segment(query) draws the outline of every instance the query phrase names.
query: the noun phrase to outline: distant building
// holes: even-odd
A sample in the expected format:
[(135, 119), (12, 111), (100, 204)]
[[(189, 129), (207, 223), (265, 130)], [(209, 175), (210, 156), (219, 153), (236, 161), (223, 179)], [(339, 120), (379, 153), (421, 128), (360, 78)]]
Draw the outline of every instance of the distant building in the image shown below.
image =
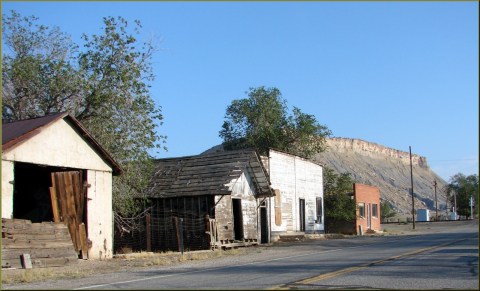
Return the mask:
[(380, 221), (380, 196), (379, 189), (376, 187), (357, 183), (353, 183), (353, 192), (348, 194), (355, 202), (356, 208), (355, 206), (356, 219), (349, 221), (338, 221), (330, 225), (327, 232), (333, 233), (354, 234), (360, 235), (369, 232), (381, 230)]
[(356, 203), (356, 214), (355, 229), (358, 235), (359, 233), (360, 226), (364, 232), (370, 230), (376, 231), (381, 230), (380, 220), (380, 192), (377, 187), (356, 183), (355, 182), (353, 186), (354, 190), (353, 196)]

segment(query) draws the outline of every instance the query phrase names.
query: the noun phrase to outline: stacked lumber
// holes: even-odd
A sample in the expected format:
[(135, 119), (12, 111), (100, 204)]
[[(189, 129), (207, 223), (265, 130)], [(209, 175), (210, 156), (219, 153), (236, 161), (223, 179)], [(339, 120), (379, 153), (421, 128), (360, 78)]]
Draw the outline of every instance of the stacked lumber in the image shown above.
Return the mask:
[(41, 223), (33, 223), (29, 220), (15, 219), (8, 219), (2, 218), (2, 268), (26, 268), (30, 267), (37, 268), (43, 267), (64, 266), (71, 263), (76, 263), (78, 260), (78, 256), (73, 246), (68, 227), (62, 223), (43, 222)]

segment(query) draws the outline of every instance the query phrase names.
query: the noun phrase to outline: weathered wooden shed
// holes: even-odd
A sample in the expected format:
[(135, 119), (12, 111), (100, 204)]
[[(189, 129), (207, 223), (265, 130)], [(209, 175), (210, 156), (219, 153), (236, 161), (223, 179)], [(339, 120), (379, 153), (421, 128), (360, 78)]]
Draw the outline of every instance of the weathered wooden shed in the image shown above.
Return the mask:
[(271, 235), (272, 241), (278, 240), (282, 236), (302, 236), (306, 234), (324, 233), (323, 188), (323, 168), (321, 165), (300, 157), (272, 149), (270, 149), (267, 157), (262, 157), (264, 164), (268, 171), (270, 177), (271, 185), (275, 192), (275, 197), (271, 198), (270, 208), (271, 230)]
[[(151, 250), (178, 250), (180, 235), (185, 249), (190, 250), (218, 247), (240, 246), (250, 244), (265, 243), (269, 241), (268, 197), (275, 195), (271, 188), (268, 174), (262, 163), (259, 155), (253, 150), (238, 150), (210, 154), (157, 160), (155, 162), (156, 169), (145, 196), (150, 199), (150, 218), (151, 224), (147, 231), (151, 232)], [(179, 234), (179, 222), (183, 223)]]
[[(121, 168), (107, 151), (99, 144), (79, 121), (67, 113), (58, 113), (42, 117), (2, 124), (2, 215), (4, 239), (10, 239), (18, 245), (21, 241), (32, 249), (36, 247), (48, 247), (49, 241), (40, 242), (43, 237), (39, 231), (58, 228), (47, 227), (48, 223), (67, 224), (74, 250), (83, 258), (98, 259), (111, 258), (113, 250), (112, 175), (121, 175)], [(15, 232), (15, 225), (19, 226), (20, 218), (30, 223), (22, 223), (24, 231), (21, 235)], [(9, 229), (6, 224), (13, 226)]]

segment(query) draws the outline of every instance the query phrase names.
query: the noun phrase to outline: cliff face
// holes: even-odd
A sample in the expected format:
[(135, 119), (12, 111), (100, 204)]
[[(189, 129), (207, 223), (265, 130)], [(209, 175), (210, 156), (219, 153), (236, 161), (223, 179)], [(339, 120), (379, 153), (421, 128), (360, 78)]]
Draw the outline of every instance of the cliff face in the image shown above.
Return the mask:
[[(327, 142), (328, 150), (315, 156), (314, 160), (334, 170), (338, 173), (350, 173), (356, 182), (380, 187), (381, 201), (388, 201), (398, 214), (404, 216), (411, 216), (411, 195), (410, 160), (409, 153), (362, 140), (346, 138), (329, 138)], [(412, 159), (415, 205), (415, 209), (427, 208), (431, 210), (431, 216), (435, 214), (435, 206), (434, 181), (437, 180), (437, 196), (439, 215), (444, 215), (446, 198), (442, 190), (446, 183), (443, 179), (434, 173), (428, 166), (427, 158), (412, 154)]]

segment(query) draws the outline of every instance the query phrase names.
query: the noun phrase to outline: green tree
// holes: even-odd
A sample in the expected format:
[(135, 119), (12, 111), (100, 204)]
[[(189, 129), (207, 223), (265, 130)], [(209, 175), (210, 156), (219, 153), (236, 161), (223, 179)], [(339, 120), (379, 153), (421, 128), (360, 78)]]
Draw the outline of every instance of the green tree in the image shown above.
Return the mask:
[(40, 116), (63, 110), (76, 102), (81, 87), (80, 78), (73, 62), (77, 47), (66, 34), (60, 31), (58, 27), (51, 28), (35, 23), (38, 19), (34, 16), (24, 17), (14, 11), (8, 16), (3, 14), (2, 21), (2, 38), (4, 46), (2, 57), (2, 119), (7, 120), (18, 120)]
[(277, 88), (271, 88), (259, 87), (250, 89), (248, 93), (248, 98), (235, 100), (227, 107), (225, 118), (222, 128), (219, 134), (223, 141), (223, 145), (226, 150), (245, 148), (255, 148), (262, 154), (267, 154), (270, 147), (296, 155), (308, 158), (315, 154), (325, 150), (325, 140), (331, 133), (326, 126), (320, 125), (313, 115), (306, 114), (296, 107), (293, 108), (292, 115), (288, 115), (288, 109), (286, 102), (281, 93)]
[(324, 167), (323, 175), (324, 187), (325, 222), (326, 231), (329, 232), (336, 229), (336, 227), (343, 223), (352, 222), (356, 219), (356, 204), (353, 198), (353, 187), (354, 181), (349, 173), (336, 174), (333, 170), (327, 167)]
[(470, 217), (471, 213), (469, 202), (471, 197), (473, 197), (475, 207), (474, 208), (474, 213), (477, 213), (478, 196), (479, 190), (478, 176), (477, 174), (466, 176), (462, 173), (458, 173), (450, 178), (450, 183), (446, 187), (446, 192), (449, 198), (450, 202), (453, 207), (455, 198), (456, 199), (457, 211), (458, 215)]
[(2, 56), (2, 117), (15, 120), (45, 115), (56, 112), (67, 111), (76, 117), (112, 155), (124, 170), (124, 174), (113, 181), (113, 203), (115, 211), (128, 214), (136, 210), (132, 195), (141, 191), (148, 181), (148, 174), (152, 169), (149, 152), (153, 149), (161, 149), (167, 138), (156, 133), (157, 127), (162, 124), (163, 118), (160, 107), (155, 104), (149, 93), (150, 84), (154, 79), (151, 64), (151, 59), (155, 49), (151, 42), (139, 43), (136, 37), (142, 25), (136, 21), (132, 30), (124, 18), (104, 17), (101, 35), (83, 36), (84, 44), (82, 49), (77, 49), (68, 36), (58, 29), (36, 24), (37, 17), (22, 17), (13, 10), (10, 16), (2, 16), (2, 29), (4, 42), (11, 52)]
[(380, 213), (381, 221), (385, 221), (386, 219), (394, 217), (397, 213), (393, 210), (390, 203), (386, 201), (381, 201), (380, 206)]

